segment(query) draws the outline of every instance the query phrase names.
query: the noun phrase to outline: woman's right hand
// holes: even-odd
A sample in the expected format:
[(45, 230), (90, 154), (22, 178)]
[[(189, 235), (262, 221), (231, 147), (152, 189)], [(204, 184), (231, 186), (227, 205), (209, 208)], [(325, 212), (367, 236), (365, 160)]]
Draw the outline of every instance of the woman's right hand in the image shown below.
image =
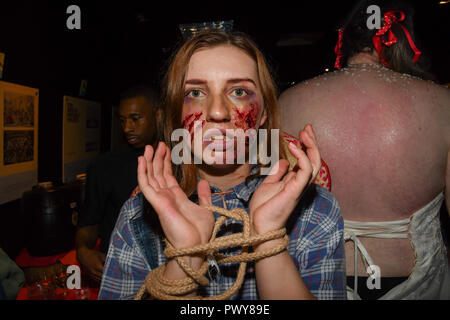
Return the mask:
[(172, 173), (172, 169), (170, 149), (161, 141), (154, 153), (152, 146), (146, 145), (144, 155), (138, 158), (138, 179), (139, 187), (145, 197), (155, 210), (157, 214), (163, 230), (167, 239), (176, 249), (192, 247), (193, 246), (206, 243), (210, 240), (215, 220), (213, 214), (201, 206), (211, 205), (211, 194), (209, 184), (206, 180), (200, 180), (197, 186), (198, 190), (199, 206), (189, 199), (179, 185)]

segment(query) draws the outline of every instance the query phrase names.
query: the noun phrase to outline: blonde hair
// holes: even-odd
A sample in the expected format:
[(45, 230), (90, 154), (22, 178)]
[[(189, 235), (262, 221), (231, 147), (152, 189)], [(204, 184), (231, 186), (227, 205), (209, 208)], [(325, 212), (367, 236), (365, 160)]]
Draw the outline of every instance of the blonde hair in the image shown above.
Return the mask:
[[(163, 91), (164, 123), (164, 140), (171, 150), (174, 146), (171, 140), (171, 135), (174, 130), (182, 127), (181, 117), (184, 98), (185, 79), (189, 62), (193, 54), (198, 50), (216, 47), (222, 45), (230, 45), (240, 49), (250, 56), (256, 63), (258, 77), (261, 85), (261, 90), (267, 115), (267, 119), (261, 128), (268, 129), (268, 141), (271, 141), (270, 133), (272, 129), (280, 129), (280, 120), (279, 111), (277, 105), (277, 89), (265, 58), (254, 42), (246, 35), (242, 33), (231, 33), (215, 30), (208, 30), (200, 33), (184, 42), (174, 54), (164, 79)], [(197, 182), (197, 175), (195, 166), (192, 164), (183, 164), (173, 168), (174, 173), (181, 187), (189, 197), (195, 189)], [(280, 158), (285, 158), (285, 149), (280, 147)], [(281, 139), (281, 134), (279, 146), (282, 146)]]

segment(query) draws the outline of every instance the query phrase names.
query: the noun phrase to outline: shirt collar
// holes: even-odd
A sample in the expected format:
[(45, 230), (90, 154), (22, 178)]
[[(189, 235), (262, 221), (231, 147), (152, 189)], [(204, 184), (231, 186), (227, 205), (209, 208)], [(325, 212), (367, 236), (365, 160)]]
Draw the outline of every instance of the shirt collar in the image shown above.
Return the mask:
[(142, 192), (139, 192), (138, 194), (128, 200), (128, 201), (132, 201), (131, 202), (129, 207), (131, 208), (127, 211), (128, 220), (132, 220), (142, 215), (145, 199)]
[[(223, 191), (219, 188), (213, 185), (210, 185), (211, 192), (212, 194), (227, 193), (235, 193), (236, 197), (246, 202), (248, 202), (250, 198), (253, 193), (258, 187), (262, 182), (266, 176), (260, 175), (256, 175), (259, 169), (259, 165), (254, 165), (251, 170), (251, 175), (255, 175), (254, 177), (247, 179), (241, 183), (227, 190)], [(193, 196), (197, 197), (197, 190), (193, 191)], [(197, 181), (201, 180), (197, 175)]]

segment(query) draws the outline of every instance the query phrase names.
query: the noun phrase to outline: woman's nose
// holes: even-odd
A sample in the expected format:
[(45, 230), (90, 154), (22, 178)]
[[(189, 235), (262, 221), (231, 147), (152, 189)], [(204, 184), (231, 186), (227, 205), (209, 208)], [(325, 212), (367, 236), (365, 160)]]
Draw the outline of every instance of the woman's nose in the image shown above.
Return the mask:
[(226, 122), (231, 120), (230, 111), (230, 107), (229, 103), (224, 97), (220, 96), (215, 96), (211, 101), (208, 107), (206, 118), (207, 121), (216, 122)]

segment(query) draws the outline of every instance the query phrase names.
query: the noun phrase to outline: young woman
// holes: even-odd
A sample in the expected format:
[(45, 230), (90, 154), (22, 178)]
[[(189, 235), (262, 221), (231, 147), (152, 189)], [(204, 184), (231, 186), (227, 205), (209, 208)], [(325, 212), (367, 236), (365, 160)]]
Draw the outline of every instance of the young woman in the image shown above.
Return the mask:
[[(164, 257), (165, 239), (176, 249), (193, 247), (210, 241), (217, 216), (204, 207), (213, 205), (227, 209), (240, 208), (246, 210), (250, 218), (251, 235), (260, 235), (285, 227), (289, 236), (287, 248), (277, 254), (247, 264), (243, 285), (231, 298), (236, 299), (345, 299), (345, 264), (343, 246), (343, 224), (339, 207), (335, 199), (326, 189), (312, 183), (321, 166), (320, 155), (312, 128), (308, 125), (299, 134), (300, 149), (292, 142), (287, 149), (297, 160), (294, 170), (289, 171), (289, 162), (283, 158), (285, 150), (278, 150), (281, 158), (268, 176), (260, 174), (263, 165), (252, 165), (249, 160), (249, 147), (229, 153), (231, 146), (236, 147), (238, 137), (227, 134), (232, 130), (267, 129), (270, 137), (271, 129), (279, 129), (279, 119), (276, 101), (276, 89), (262, 53), (248, 37), (242, 34), (231, 34), (218, 31), (207, 31), (187, 40), (175, 53), (165, 79), (165, 143), (161, 142), (155, 151), (148, 145), (143, 157), (139, 158), (138, 173), (140, 193), (126, 202), (123, 207), (112, 235), (99, 295), (99, 299), (129, 299), (135, 296), (150, 271), (165, 264), (163, 277), (169, 280), (183, 279), (188, 276), (175, 260)], [(210, 277), (209, 283), (188, 294), (191, 296), (216, 296), (228, 290), (236, 280), (239, 263), (219, 264), (220, 272)], [(206, 151), (210, 150), (213, 161), (190, 162), (175, 167), (171, 161), (171, 150), (177, 142), (171, 142), (173, 130), (183, 128), (190, 132), (192, 157), (203, 160)], [(230, 219), (220, 229), (217, 236), (242, 232), (242, 222)], [(206, 258), (202, 255), (187, 255), (182, 258), (194, 270), (198, 270)], [(275, 239), (253, 245), (253, 252), (262, 252), (280, 244), (281, 239)], [(230, 248), (222, 251), (231, 256), (240, 249)], [(239, 152), (244, 152), (246, 161), (242, 163), (236, 160), (241, 159)], [(200, 137), (200, 150), (192, 145)]]

